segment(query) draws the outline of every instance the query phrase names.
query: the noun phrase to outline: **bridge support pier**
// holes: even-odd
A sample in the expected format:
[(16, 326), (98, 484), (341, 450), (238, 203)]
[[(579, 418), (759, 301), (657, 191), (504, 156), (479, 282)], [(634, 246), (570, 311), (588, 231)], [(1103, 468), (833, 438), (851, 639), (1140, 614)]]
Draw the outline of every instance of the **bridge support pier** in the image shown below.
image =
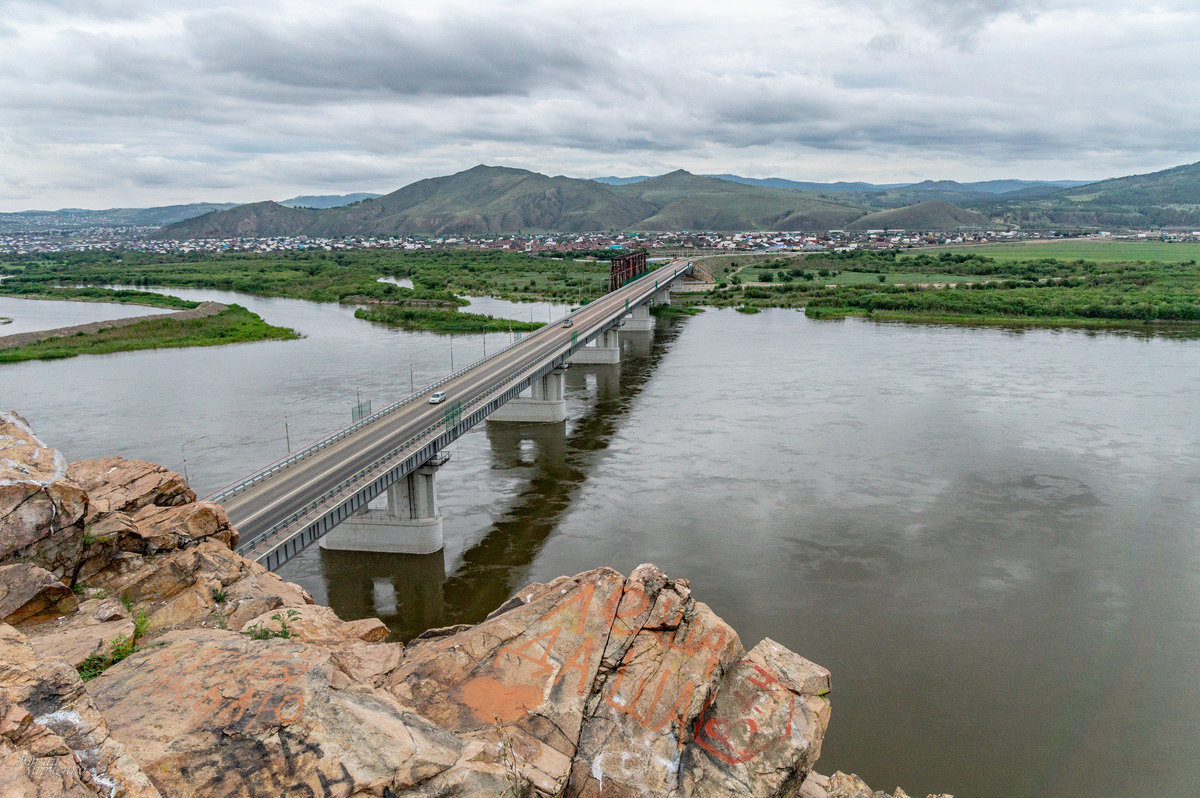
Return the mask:
[(560, 369), (556, 369), (533, 381), (530, 396), (519, 396), (509, 401), (488, 416), (488, 421), (507, 422), (557, 423), (565, 421), (567, 417), (564, 387), (564, 372)]
[(649, 302), (650, 305), (671, 305), (670, 286), (667, 286), (652, 296)]
[(648, 331), (653, 329), (654, 325), (654, 321), (649, 310), (649, 305), (642, 304), (632, 309), (630, 316), (626, 318), (622, 329), (626, 331)]
[(620, 362), (620, 345), (617, 328), (613, 328), (600, 334), (595, 340), (595, 344), (583, 347), (575, 352), (570, 358), (571, 364), (611, 364)]
[(387, 505), (386, 510), (376, 510), (366, 506), (321, 538), (319, 543), (322, 548), (330, 550), (394, 553), (401, 554), (432, 554), (443, 549), (443, 521), (437, 503), (435, 475), (438, 469), (448, 458), (443, 454), (390, 486), (386, 491)]

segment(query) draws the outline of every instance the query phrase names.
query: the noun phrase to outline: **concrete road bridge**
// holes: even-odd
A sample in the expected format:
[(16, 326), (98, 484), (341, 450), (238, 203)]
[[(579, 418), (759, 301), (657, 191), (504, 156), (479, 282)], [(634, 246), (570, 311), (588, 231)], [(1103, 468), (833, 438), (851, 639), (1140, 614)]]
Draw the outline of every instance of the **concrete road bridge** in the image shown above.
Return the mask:
[[(437, 503), (435, 473), (448, 459), (445, 447), (480, 421), (562, 422), (567, 418), (562, 371), (572, 363), (619, 363), (618, 330), (651, 330), (653, 321), (648, 310), (652, 304), (669, 303), (670, 289), (691, 273), (692, 261), (677, 260), (633, 279), (552, 324), (538, 330), (410, 396), (205, 498), (222, 504), (242, 536), (238, 551), (274, 570), (317, 540), (328, 549), (424, 554), (442, 549), (442, 522)], [(372, 509), (367, 505), (386, 493), (387, 510)], [(434, 405), (428, 401), (435, 392), (443, 392), (446, 399)]]

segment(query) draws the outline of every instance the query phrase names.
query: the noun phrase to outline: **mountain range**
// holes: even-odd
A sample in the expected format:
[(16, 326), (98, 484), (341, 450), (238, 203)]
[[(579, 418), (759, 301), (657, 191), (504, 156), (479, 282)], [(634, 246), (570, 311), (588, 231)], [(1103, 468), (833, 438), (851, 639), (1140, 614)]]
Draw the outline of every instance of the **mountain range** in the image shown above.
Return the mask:
[(578, 179), (506, 167), (478, 166), (455, 174), (422, 180), (382, 196), (361, 194), (299, 197), (280, 203), (268, 201), (236, 206), (208, 204), (159, 208), (0, 214), (0, 233), (13, 217), (28, 229), (51, 213), (78, 226), (99, 226), (109, 219), (130, 219), (123, 224), (164, 225), (155, 236), (171, 239), (301, 235), (320, 236), (481, 236), (517, 233), (574, 233), (600, 231), (709, 231), (879, 229), (946, 231), (964, 228), (1109, 229), (1168, 227), (1200, 229), (1200, 162), (1157, 172), (1094, 182), (1009, 180), (966, 183), (933, 180), (907, 184), (817, 183), (720, 175), (696, 175), (680, 170), (653, 177)]
[[(160, 227), (215, 211), (238, 207), (241, 203), (193, 203), (188, 204), (142, 208), (115, 208), (99, 210), (72, 208), (53, 210), (34, 210), (6, 213), (0, 213), (0, 233), (52, 231), (76, 231), (88, 228), (137, 227)], [(284, 200), (279, 204), (292, 207), (329, 208), (378, 197), (378, 194), (357, 193), (342, 195), (306, 195)]]

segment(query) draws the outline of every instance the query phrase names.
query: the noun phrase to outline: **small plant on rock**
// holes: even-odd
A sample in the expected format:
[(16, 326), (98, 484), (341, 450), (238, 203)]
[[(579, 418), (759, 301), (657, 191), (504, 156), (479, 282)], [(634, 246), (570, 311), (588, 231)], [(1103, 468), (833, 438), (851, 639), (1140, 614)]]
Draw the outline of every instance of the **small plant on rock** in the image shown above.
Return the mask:
[(278, 621), (280, 628), (276, 630), (258, 623), (251, 625), (244, 633), (253, 639), (262, 640), (277, 638), (289, 639), (292, 635), (288, 622), (293, 622), (300, 617), (299, 611), (290, 608), (285, 614), (278, 612), (270, 616), (272, 620)]

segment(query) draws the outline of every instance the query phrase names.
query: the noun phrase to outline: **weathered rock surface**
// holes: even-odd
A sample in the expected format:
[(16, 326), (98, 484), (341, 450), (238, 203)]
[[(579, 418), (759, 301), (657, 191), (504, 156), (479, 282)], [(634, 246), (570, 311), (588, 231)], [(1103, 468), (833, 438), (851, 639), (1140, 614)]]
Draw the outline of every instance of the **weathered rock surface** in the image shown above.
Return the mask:
[(149, 648), (123, 661), (89, 683), (89, 689), (108, 722), (165, 795), (189, 796), (230, 795), (380, 795), (404, 791), (448, 768), (459, 756), (463, 743), (381, 691), (354, 684), (334, 665), (325, 649), (287, 640), (256, 640), (225, 630), (172, 631), (157, 640), (163, 645)]
[(62, 660), (42, 658), (17, 629), (0, 623), (0, 796), (44, 797), (71, 796), (126, 796), (130, 798), (158, 798), (160, 794), (125, 747), (111, 736), (108, 725), (86, 691), (75, 669)]
[(14, 563), (0, 566), (0, 621), (12, 624), (49, 620), (77, 610), (78, 605), (73, 592), (51, 573), (31, 563)]
[(40, 442), (23, 418), (14, 413), (0, 411), (0, 563), (22, 560), (34, 563), (54, 574), (57, 578), (70, 580), (82, 554), (84, 517), (87, 507), (87, 496), (84, 490), (68, 478), (66, 465), (60, 453)]
[[(882, 791), (872, 791), (866, 783), (856, 775), (843, 773), (839, 771), (827, 779), (811, 780), (804, 785), (811, 789), (811, 793), (801, 793), (801, 798), (909, 798), (908, 794), (898, 786), (891, 796)], [(954, 798), (948, 794), (928, 795), (927, 798)]]
[[(690, 585), (648, 564), (626, 577), (607, 567), (526, 587), (478, 625), (432, 630), (406, 645), (387, 642), (388, 630), (378, 619), (344, 621), (305, 592), (231, 550), (237, 538), (221, 508), (198, 501), (178, 475), (149, 463), (111, 458), (71, 464), (68, 479), (59, 458), (13, 420), (8, 470), (21, 495), (52, 508), (8, 513), (0, 541), (0, 612), (21, 627), (0, 625), (0, 796), (465, 796), (469, 795), (592, 796), (879, 798), (853, 777), (812, 773), (830, 716), (830, 673), (768, 639), (745, 652), (736, 632), (691, 594)], [(118, 660), (85, 686), (74, 669), (92, 653)], [(140, 648), (124, 659), (111, 655), (118, 639), (134, 639)]]
[(67, 469), (71, 479), (88, 493), (90, 504), (89, 517), (101, 514), (118, 511), (129, 513), (148, 506), (175, 506), (196, 502), (196, 496), (180, 475), (156, 464), (140, 460), (117, 457), (109, 457), (92, 460), (72, 462)]
[(60, 618), (53, 622), (22, 626), (21, 631), (28, 636), (30, 643), (41, 657), (48, 660), (58, 658), (76, 667), (92, 654), (107, 654), (116, 640), (121, 637), (133, 638), (135, 626), (132, 616), (117, 599), (108, 598), (85, 600), (79, 604), (78, 612)]

